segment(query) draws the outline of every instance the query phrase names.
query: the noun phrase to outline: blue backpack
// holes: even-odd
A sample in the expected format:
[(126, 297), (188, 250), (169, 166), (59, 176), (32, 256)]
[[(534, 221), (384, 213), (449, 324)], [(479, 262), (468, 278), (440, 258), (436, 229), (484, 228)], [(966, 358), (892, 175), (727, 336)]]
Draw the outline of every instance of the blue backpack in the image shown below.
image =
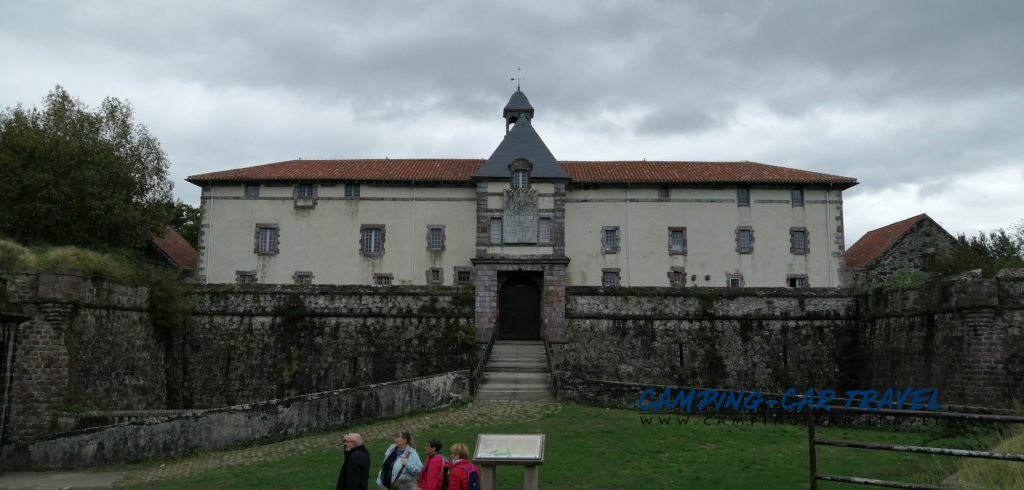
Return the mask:
[(471, 466), (472, 470), (465, 465), (459, 465), (454, 467), (462, 470), (467, 472), (468, 475), (467, 480), (467, 486), (468, 490), (481, 490), (479, 474), (475, 467), (476, 466)]

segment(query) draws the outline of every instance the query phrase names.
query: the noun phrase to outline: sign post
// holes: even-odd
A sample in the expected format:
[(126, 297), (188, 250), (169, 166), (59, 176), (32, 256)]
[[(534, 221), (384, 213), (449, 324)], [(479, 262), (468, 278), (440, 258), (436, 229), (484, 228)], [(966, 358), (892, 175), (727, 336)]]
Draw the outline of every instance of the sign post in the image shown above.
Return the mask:
[(497, 466), (502, 465), (517, 465), (524, 466), (524, 490), (535, 490), (539, 488), (538, 466), (542, 464), (544, 459), (545, 434), (479, 434), (475, 448), (474, 462), (480, 470), (481, 478), (481, 486), (483, 490), (495, 490)]

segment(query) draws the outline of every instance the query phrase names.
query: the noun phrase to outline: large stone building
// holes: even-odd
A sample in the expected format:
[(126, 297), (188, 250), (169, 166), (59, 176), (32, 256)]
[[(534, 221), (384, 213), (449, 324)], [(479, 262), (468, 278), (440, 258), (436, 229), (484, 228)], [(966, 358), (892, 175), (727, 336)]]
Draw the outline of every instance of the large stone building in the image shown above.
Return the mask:
[(475, 285), (478, 335), (485, 340), (499, 326), (501, 338), (544, 338), (556, 342), (563, 338), (565, 286), (841, 287), (844, 245), (842, 191), (858, 183), (852, 178), (749, 162), (639, 161), (560, 161), (554, 157), (533, 127), (534, 108), (518, 89), (503, 110), (506, 134), (488, 160), (425, 159), (343, 160), (294, 160), (193, 176), (187, 180), (202, 187), (199, 281), (213, 283), (420, 285)]

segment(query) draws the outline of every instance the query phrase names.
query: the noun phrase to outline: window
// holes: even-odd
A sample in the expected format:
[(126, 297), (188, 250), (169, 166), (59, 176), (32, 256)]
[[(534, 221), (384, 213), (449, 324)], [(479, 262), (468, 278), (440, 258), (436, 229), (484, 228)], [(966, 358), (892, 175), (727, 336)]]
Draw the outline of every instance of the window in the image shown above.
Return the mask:
[(671, 192), (670, 188), (666, 187), (663, 187), (658, 189), (658, 198), (665, 199), (667, 199), (671, 197)]
[(797, 288), (803, 288), (808, 287), (808, 280), (807, 275), (799, 275), (791, 274), (787, 276), (787, 283), (788, 287)]
[(439, 285), (443, 284), (443, 269), (439, 268), (430, 268), (426, 270), (426, 278), (427, 284), (434, 285)]
[(602, 228), (602, 234), (601, 238), (602, 250), (603, 253), (617, 253), (620, 249), (620, 244), (619, 226), (606, 226)]
[(552, 219), (549, 217), (542, 217), (539, 219), (538, 232), (538, 243), (547, 244), (551, 243)]
[(738, 207), (750, 207), (750, 188), (737, 188), (737, 199), (736, 197)]
[(602, 285), (605, 286), (615, 287), (620, 285), (620, 269), (616, 268), (606, 268), (602, 270)]
[(360, 248), (362, 256), (380, 256), (384, 254), (384, 247), (385, 233), (384, 225), (361, 225), (360, 236)]
[(808, 234), (806, 228), (790, 228), (791, 253), (796, 254), (807, 254), (809, 250)]
[(445, 234), (444, 225), (427, 225), (427, 249), (430, 251), (442, 251), (445, 247)]
[(740, 288), (744, 286), (744, 280), (742, 275), (736, 274), (727, 274), (727, 287), (734, 288)]
[(279, 253), (279, 228), (277, 224), (256, 224), (255, 242), (254, 252), (259, 255), (275, 255)]
[(925, 272), (934, 270), (936, 261), (936, 254), (932, 252), (928, 252), (926, 253), (922, 253), (919, 257), (919, 270)]
[(296, 285), (311, 285), (312, 283), (313, 275), (311, 271), (296, 271), (293, 275), (293, 280)]
[(257, 282), (256, 275), (256, 271), (236, 271), (236, 284), (254, 284)]
[(344, 197), (360, 197), (360, 184), (345, 184)]
[(804, 206), (804, 198), (803, 189), (791, 189), (791, 200), (792, 206), (796, 207), (800, 207)]
[(259, 197), (259, 184), (246, 184), (244, 187), (244, 194), (245, 198), (250, 199), (255, 199)]
[(522, 169), (518, 169), (513, 171), (513, 189), (529, 189), (529, 174), (528, 170)]
[(472, 280), (473, 268), (464, 266), (458, 266), (454, 268), (455, 272), (455, 281), (456, 285), (468, 285), (472, 284)]
[(316, 197), (316, 189), (314, 184), (309, 183), (305, 183), (296, 185), (294, 192), (294, 197), (299, 198), (311, 198)]
[(377, 286), (391, 286), (393, 282), (393, 275), (389, 273), (376, 273), (373, 275), (374, 285)]
[(736, 252), (743, 254), (747, 254), (752, 253), (754, 241), (753, 231), (751, 227), (747, 226), (741, 226), (736, 229)]
[(669, 283), (671, 287), (682, 287), (686, 285), (686, 273), (684, 267), (671, 267), (668, 274)]
[(502, 244), (502, 218), (490, 218), (489, 228), (490, 244)]
[(668, 227), (668, 250), (670, 255), (679, 255), (686, 254), (686, 227)]

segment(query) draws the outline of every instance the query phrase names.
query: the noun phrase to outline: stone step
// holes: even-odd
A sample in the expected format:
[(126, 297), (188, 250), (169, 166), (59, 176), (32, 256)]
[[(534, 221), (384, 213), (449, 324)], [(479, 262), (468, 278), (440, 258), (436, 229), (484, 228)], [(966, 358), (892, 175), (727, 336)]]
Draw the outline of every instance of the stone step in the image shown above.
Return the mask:
[(483, 374), (482, 383), (498, 382), (535, 383), (550, 383), (551, 377), (548, 373), (526, 372), (492, 372), (488, 371)]
[(546, 373), (549, 372), (549, 366), (545, 363), (530, 364), (516, 363), (489, 362), (486, 367), (485, 372), (542, 372)]
[(478, 392), (476, 399), (481, 400), (519, 400), (542, 401), (550, 401), (554, 400), (554, 396), (548, 391), (546, 392)]

